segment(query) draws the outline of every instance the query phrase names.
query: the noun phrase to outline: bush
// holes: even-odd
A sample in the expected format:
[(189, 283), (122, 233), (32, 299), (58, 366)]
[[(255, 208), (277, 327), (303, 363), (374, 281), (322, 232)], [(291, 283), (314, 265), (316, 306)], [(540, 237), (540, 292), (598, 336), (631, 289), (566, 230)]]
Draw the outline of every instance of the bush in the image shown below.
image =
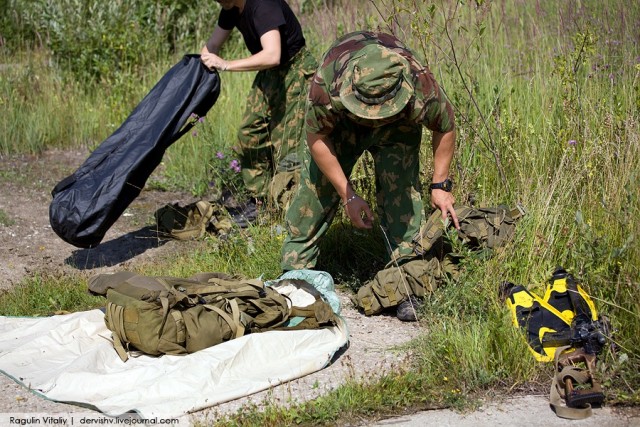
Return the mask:
[(124, 72), (141, 72), (148, 64), (173, 53), (198, 50), (212, 29), (210, 23), (216, 13), (215, 9), (204, 15), (199, 4), (185, 1), (151, 0), (116, 1), (106, 2), (95, 0), (62, 0), (54, 2), (39, 0), (28, 2), (13, 0), (2, 0), (2, 14), (0, 18), (0, 44), (16, 49), (24, 45), (40, 45), (50, 50), (62, 67), (71, 71), (80, 81), (117, 81)]

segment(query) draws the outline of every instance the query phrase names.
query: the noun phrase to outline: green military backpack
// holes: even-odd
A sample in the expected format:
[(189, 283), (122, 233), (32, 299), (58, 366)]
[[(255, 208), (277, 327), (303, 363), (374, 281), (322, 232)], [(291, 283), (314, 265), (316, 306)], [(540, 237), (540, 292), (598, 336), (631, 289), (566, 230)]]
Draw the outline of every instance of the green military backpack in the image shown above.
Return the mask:
[[(418, 232), (413, 238), (414, 255), (394, 260), (361, 287), (353, 300), (354, 304), (367, 315), (374, 315), (397, 305), (412, 296), (423, 297), (448, 280), (455, 280), (458, 275), (459, 255), (453, 253), (445, 238), (446, 227), (454, 228), (451, 223), (445, 224), (442, 219), (440, 210), (435, 210)], [(457, 205), (456, 210), (460, 226), (456, 237), (472, 249), (493, 249), (503, 245), (514, 236), (516, 221), (526, 213), (521, 206), (511, 209), (504, 206), (476, 208)]]
[[(186, 279), (171, 277), (148, 277), (129, 272), (119, 272), (110, 274), (99, 274), (89, 279), (89, 289), (94, 293), (106, 296), (105, 321), (107, 328), (112, 331), (114, 346), (122, 360), (126, 361), (130, 352), (138, 351), (150, 355), (181, 355), (194, 352), (247, 334), (286, 327), (291, 316), (302, 316), (307, 318), (296, 323), (298, 328), (312, 328), (334, 323), (335, 319), (330, 306), (318, 297), (314, 305), (306, 310), (296, 309), (290, 306), (287, 298), (271, 287), (267, 287), (258, 279), (237, 279), (221, 273), (201, 273)], [(295, 285), (295, 281), (288, 281)]]
[(228, 234), (232, 227), (232, 223), (227, 214), (224, 213), (222, 207), (214, 203), (202, 200), (186, 205), (179, 203), (168, 204), (157, 210), (154, 214), (157, 225), (157, 230), (161, 235), (179, 240), (186, 240), (197, 239), (204, 236), (208, 232), (218, 235)]
[[(494, 207), (482, 207), (478, 208), (465, 206), (459, 206), (455, 207), (460, 226), (458, 237), (465, 244), (472, 248), (485, 248), (492, 249), (502, 246), (513, 237), (517, 220), (527, 213), (520, 204), (511, 209), (502, 205)], [(442, 220), (441, 211), (437, 209), (430, 216), (413, 239), (414, 248), (417, 255), (426, 255), (430, 250), (442, 247), (444, 234), (446, 226)], [(447, 226), (453, 227), (451, 223)]]

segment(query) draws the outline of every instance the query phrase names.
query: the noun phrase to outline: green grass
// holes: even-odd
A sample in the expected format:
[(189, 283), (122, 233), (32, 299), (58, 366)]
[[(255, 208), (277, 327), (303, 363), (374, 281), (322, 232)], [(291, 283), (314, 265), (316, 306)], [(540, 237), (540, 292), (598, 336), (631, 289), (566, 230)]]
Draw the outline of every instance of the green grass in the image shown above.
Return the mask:
[(52, 275), (37, 275), (26, 280), (8, 292), (0, 293), (0, 315), (9, 316), (48, 316), (63, 313), (87, 310), (104, 306), (104, 298), (91, 295), (87, 289), (86, 277), (79, 275), (68, 276)]
[(0, 225), (5, 226), (10, 226), (14, 224), (15, 224), (15, 220), (8, 215), (3, 209), (0, 209)]
[[(458, 282), (442, 287), (426, 301), (424, 335), (414, 342), (408, 368), (362, 381), (353, 380), (315, 402), (288, 407), (246, 408), (227, 425), (330, 424), (334, 418), (353, 419), (415, 407), (458, 405), (492, 388), (505, 392), (547, 385), (550, 365), (534, 363), (497, 296), (498, 285), (505, 279), (539, 291), (558, 264), (577, 275), (596, 302), (599, 311), (610, 316), (619, 350), (602, 354), (599, 370), (609, 403), (640, 404), (640, 304), (638, 300), (640, 252), (636, 237), (640, 234), (638, 180), (640, 153), (640, 53), (633, 24), (640, 20), (640, 11), (619, 0), (610, 2), (586, 1), (418, 2), (418, 9), (412, 0), (393, 0), (386, 2), (321, 2), (300, 16), (308, 43), (317, 58), (339, 34), (363, 28), (393, 29), (403, 41), (423, 56), (455, 105), (458, 130), (457, 149), (452, 170), (458, 204), (471, 199), (486, 205), (523, 203), (529, 213), (518, 223), (515, 240), (489, 258), (468, 257)], [(177, 57), (153, 66), (141, 81), (134, 79), (109, 88), (93, 86), (87, 91), (81, 82), (68, 81), (56, 67), (42, 68), (49, 54), (29, 51), (2, 57), (2, 62), (23, 65), (0, 70), (0, 104), (7, 113), (0, 117), (0, 153), (37, 152), (48, 147), (100, 143)], [(164, 161), (161, 188), (178, 188), (200, 196), (210, 189), (210, 182), (224, 183), (233, 180), (216, 154), (223, 151), (229, 161), (253, 73), (223, 73), (221, 97), (203, 122), (196, 127), (197, 135), (188, 135), (169, 149)], [(275, 215), (270, 224), (253, 228), (224, 242), (211, 238), (174, 260), (143, 266), (141, 273), (186, 276), (202, 271), (222, 271), (269, 279), (278, 276), (281, 240), (270, 228), (283, 220)], [(338, 221), (322, 244), (322, 268), (328, 270), (347, 293), (356, 290), (380, 265), (385, 249), (378, 232), (360, 232)], [(28, 295), (41, 291), (31, 282), (18, 293), (2, 295), (2, 308), (11, 297), (24, 315), (49, 313), (58, 309), (58, 300)], [(366, 160), (354, 172), (360, 189), (371, 201), (373, 193)], [(429, 182), (431, 171), (431, 147), (424, 143), (422, 181)], [(33, 278), (33, 282), (59, 283), (75, 278)], [(231, 58), (244, 53), (236, 43), (226, 52)], [(33, 300), (45, 300), (44, 306), (29, 308)], [(80, 282), (73, 292), (82, 295), (84, 285)]]
[(203, 239), (195, 250), (155, 263), (146, 265), (140, 269), (140, 273), (151, 275), (165, 275), (179, 277), (187, 277), (200, 272), (222, 272), (245, 277), (256, 278), (262, 276), (265, 281), (277, 278), (282, 273), (279, 266), (280, 258), (280, 249), (284, 236), (276, 234), (270, 227), (256, 227), (243, 230), (237, 229), (225, 239), (220, 239), (213, 237)]

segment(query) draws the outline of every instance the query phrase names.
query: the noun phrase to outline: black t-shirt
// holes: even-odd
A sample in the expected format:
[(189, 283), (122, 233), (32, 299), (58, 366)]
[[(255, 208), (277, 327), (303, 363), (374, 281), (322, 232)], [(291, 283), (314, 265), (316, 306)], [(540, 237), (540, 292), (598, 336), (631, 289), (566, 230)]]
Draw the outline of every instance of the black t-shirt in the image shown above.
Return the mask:
[(221, 10), (218, 21), (220, 28), (231, 31), (236, 26), (243, 36), (247, 48), (253, 54), (259, 53), (262, 49), (260, 37), (269, 31), (279, 29), (281, 37), (281, 63), (286, 63), (305, 45), (305, 41), (300, 24), (295, 15), (285, 0), (246, 0), (242, 14), (237, 7), (230, 10)]

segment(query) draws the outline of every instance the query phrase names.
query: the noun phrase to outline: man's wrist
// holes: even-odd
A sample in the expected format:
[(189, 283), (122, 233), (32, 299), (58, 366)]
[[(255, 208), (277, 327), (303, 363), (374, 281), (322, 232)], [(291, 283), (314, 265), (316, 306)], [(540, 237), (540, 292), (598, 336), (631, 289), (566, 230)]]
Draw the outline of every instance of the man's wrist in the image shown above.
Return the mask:
[(358, 196), (358, 195), (354, 193), (353, 195), (347, 198), (343, 204), (343, 207), (345, 207), (350, 203), (355, 200)]
[(435, 182), (430, 185), (430, 190), (439, 189), (447, 192), (451, 192), (453, 188), (453, 183), (450, 178), (447, 178), (443, 181), (439, 182)]

